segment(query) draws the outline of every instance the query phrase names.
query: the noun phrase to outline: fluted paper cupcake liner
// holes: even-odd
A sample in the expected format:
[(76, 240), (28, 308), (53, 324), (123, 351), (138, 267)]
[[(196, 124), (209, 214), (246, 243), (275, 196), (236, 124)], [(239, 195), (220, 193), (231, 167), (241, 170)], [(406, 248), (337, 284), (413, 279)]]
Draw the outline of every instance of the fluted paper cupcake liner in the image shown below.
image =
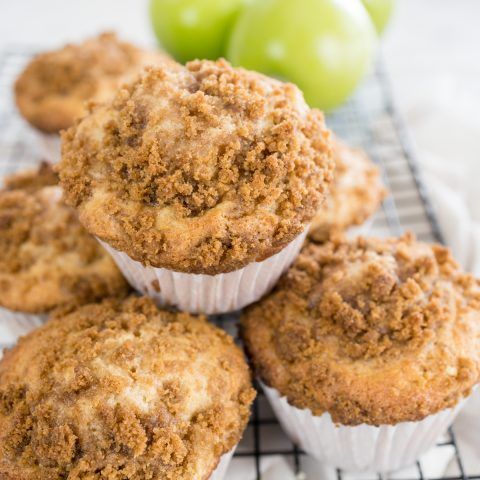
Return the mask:
[(19, 337), (28, 333), (32, 330), (42, 325), (46, 320), (48, 315), (40, 315), (16, 312), (0, 307), (0, 343), (1, 347), (13, 345)]
[(348, 471), (388, 472), (413, 464), (418, 457), (434, 446), (438, 439), (454, 421), (455, 417), (465, 402), (461, 401), (457, 406), (429, 416), (420, 421), (412, 422), (403, 422), (396, 425), (381, 425), (377, 427), (364, 424), (357, 426), (346, 426), (335, 424), (328, 413), (315, 417), (309, 409), (299, 409), (289, 404), (286, 397), (282, 397), (278, 391), (262, 384), (263, 389), (282, 427), (292, 440), (312, 456), (320, 461)]
[(125, 253), (118, 251), (101, 241), (105, 249), (109, 252), (128, 281), (135, 289), (148, 296), (153, 298), (157, 304), (175, 306), (181, 310), (193, 313), (216, 314), (225, 313), (238, 310), (258, 300), (272, 289), (278, 279), (292, 263), (298, 255), (307, 233), (307, 229), (278, 253), (261, 262), (254, 262), (238, 270), (224, 274), (212, 275), (182, 273), (162, 268), (146, 267), (131, 258)]
[(227, 471), (232, 458), (236, 447), (233, 448), (233, 449), (222, 456), (216, 468), (210, 476), (209, 480), (223, 480), (226, 476)]
[(368, 236), (372, 229), (375, 219), (375, 215), (373, 215), (366, 220), (366, 221), (361, 224), (350, 227), (346, 230), (346, 234), (349, 239), (352, 239), (361, 236)]
[(61, 157), (61, 139), (59, 134), (48, 134), (44, 133), (34, 130), (37, 138), (37, 141), (42, 158), (52, 163), (58, 163)]

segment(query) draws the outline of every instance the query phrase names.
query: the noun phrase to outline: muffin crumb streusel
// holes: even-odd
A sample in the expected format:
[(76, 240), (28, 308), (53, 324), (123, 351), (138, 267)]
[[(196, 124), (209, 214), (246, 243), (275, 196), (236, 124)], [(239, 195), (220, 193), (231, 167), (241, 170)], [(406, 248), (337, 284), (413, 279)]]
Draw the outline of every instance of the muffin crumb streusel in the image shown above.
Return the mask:
[(0, 362), (0, 478), (7, 480), (68, 478), (72, 480), (101, 478), (138, 480), (158, 478), (174, 480), (207, 480), (221, 457), (238, 443), (246, 426), (255, 393), (251, 385), (250, 373), (242, 353), (230, 336), (201, 317), (158, 310), (150, 299), (131, 297), (124, 301), (110, 300), (55, 314), (49, 322), (20, 341)]
[(336, 137), (333, 143), (333, 154), (335, 162), (334, 179), (331, 185), (329, 194), (312, 220), (309, 232), (309, 238), (317, 242), (323, 242), (335, 235), (340, 234), (350, 227), (360, 225), (373, 215), (380, 205), (387, 193), (382, 183), (379, 169), (362, 150), (349, 147)]
[(78, 221), (76, 213), (61, 201), (62, 193), (56, 182), (56, 176), (49, 164), (43, 163), (38, 170), (31, 170), (8, 177), (5, 181), (5, 189), (0, 192), (0, 305), (12, 310), (34, 313), (45, 313), (54, 308), (71, 303), (84, 303), (97, 300), (107, 296), (124, 296), (128, 289), (127, 283), (111, 258), (95, 239), (88, 234)]
[(114, 33), (107, 32), (78, 44), (69, 44), (60, 49), (37, 55), (27, 66), (16, 81), (15, 88), (17, 106), (22, 114), (33, 126), (46, 133), (56, 133), (71, 126), (76, 118), (81, 116), (86, 112), (84, 102), (88, 100), (103, 101), (108, 99), (122, 83), (130, 80), (148, 64), (162, 64), (175, 65), (174, 61), (164, 53), (143, 50), (126, 42), (120, 41)]
[(38, 167), (34, 167), (8, 176), (3, 179), (5, 190), (22, 190), (31, 193), (39, 190), (44, 187), (53, 186), (58, 185), (59, 182), (58, 175), (54, 170), (49, 162), (42, 161)]
[(79, 210), (81, 220), (90, 232), (143, 264), (192, 273), (216, 274), (238, 269), (249, 263), (267, 258), (281, 249), (303, 231), (323, 199), (330, 181), (332, 168), (329, 136), (321, 113), (308, 108), (297, 88), (255, 73), (233, 68), (224, 60), (216, 62), (194, 61), (179, 69), (150, 68), (138, 80), (119, 92), (111, 104), (95, 106), (85, 118), (63, 136), (63, 156), (60, 166), (60, 176), (68, 202)]
[(270, 386), (275, 387), (295, 407), (311, 409), (315, 416), (329, 412), (334, 421), (344, 425), (369, 424), (393, 424), (405, 421), (415, 421), (454, 405), (480, 380), (480, 283), (470, 275), (464, 274), (445, 247), (418, 242), (409, 234), (397, 239), (359, 239), (352, 241), (337, 239), (321, 245), (310, 244), (305, 247), (295, 264), (283, 278), (270, 296), (248, 309), (242, 319), (243, 338), (259, 375)]

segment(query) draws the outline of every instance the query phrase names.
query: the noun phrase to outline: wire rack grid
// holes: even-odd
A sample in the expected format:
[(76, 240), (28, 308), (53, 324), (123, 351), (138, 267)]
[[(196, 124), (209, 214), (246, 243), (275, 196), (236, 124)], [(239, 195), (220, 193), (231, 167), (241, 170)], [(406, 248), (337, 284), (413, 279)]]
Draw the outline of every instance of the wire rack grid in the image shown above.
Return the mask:
[[(370, 233), (378, 236), (397, 235), (406, 230), (412, 230), (420, 240), (444, 242), (423, 183), (404, 123), (395, 107), (387, 76), (380, 61), (373, 74), (366, 79), (353, 98), (343, 107), (327, 117), (327, 123), (337, 135), (352, 145), (362, 147), (381, 168), (384, 181), (390, 192), (373, 222)], [(373, 480), (377, 479), (410, 480), (480, 480), (480, 472), (468, 472), (463, 462), (453, 429), (449, 430), (434, 450), (410, 468), (391, 474), (350, 474), (318, 463), (311, 459), (285, 436), (275, 418), (263, 394), (260, 392), (253, 408), (252, 417), (244, 436), (236, 451), (231, 468), (226, 476), (228, 480), (246, 480), (277, 477), (273, 470), (283, 479), (287, 470), (291, 469), (293, 478), (308, 480)], [(0, 178), (7, 174), (38, 163), (39, 155), (33, 132), (19, 116), (15, 108), (12, 93), (13, 81), (33, 53), (30, 49), (12, 47), (0, 53)], [(214, 319), (223, 327), (235, 335), (237, 320), (235, 315), (226, 315)], [(442, 457), (449, 473), (446, 477), (439, 473), (437, 464), (431, 470), (428, 455), (437, 460)], [(11, 345), (0, 338), (0, 349)], [(278, 461), (281, 456), (283, 463)]]

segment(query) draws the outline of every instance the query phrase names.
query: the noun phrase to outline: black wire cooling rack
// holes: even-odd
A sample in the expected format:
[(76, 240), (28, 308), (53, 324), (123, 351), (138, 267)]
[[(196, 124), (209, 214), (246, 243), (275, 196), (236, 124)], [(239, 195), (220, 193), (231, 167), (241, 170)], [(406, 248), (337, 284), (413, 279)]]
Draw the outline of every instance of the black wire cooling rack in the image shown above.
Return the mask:
[[(443, 242), (443, 238), (419, 172), (414, 152), (410, 144), (404, 123), (396, 110), (387, 76), (380, 63), (372, 75), (365, 81), (356, 94), (346, 105), (327, 118), (328, 125), (342, 138), (352, 145), (364, 148), (382, 170), (385, 183), (390, 192), (376, 216), (369, 233), (378, 236), (397, 235), (408, 229), (414, 232), (420, 240)], [(449, 430), (434, 450), (425, 457), (409, 468), (393, 474), (350, 474), (317, 463), (288, 440), (278, 424), (261, 391), (253, 407), (252, 417), (243, 439), (237, 449), (230, 469), (226, 476), (227, 480), (282, 480), (286, 479), (309, 480), (373, 480), (377, 479), (412, 480), (480, 480), (480, 472), (468, 472), (461, 455), (453, 429)], [(0, 53), (0, 176), (38, 163), (40, 157), (34, 134), (16, 112), (12, 96), (12, 85), (20, 70), (32, 54), (31, 50), (23, 48), (10, 48)], [(217, 317), (218, 323), (235, 335), (236, 322), (232, 320), (232, 316)], [(0, 347), (11, 346), (4, 339), (0, 338)], [(448, 464), (448, 476), (442, 476)]]

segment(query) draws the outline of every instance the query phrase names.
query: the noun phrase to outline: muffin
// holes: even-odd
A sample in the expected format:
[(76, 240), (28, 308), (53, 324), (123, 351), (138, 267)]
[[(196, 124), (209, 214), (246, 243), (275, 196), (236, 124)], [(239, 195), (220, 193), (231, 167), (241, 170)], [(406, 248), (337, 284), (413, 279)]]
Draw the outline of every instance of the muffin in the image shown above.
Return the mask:
[(293, 266), (282, 279), (272, 294), (246, 311), (242, 318), (242, 335), (258, 376), (265, 386), (265, 391), (285, 431), (310, 454), (321, 460), (347, 470), (390, 471), (409, 464), (430, 447), (451, 423), (463, 402), (480, 379), (480, 283), (469, 275), (463, 273), (446, 248), (419, 242), (408, 234), (400, 238), (378, 239), (335, 240), (321, 245), (310, 244), (306, 246)]
[(170, 304), (188, 312), (221, 313), (238, 309), (256, 300), (269, 290), (298, 253), (309, 224), (327, 191), (333, 168), (329, 136), (321, 112), (308, 109), (298, 88), (246, 70), (232, 68), (225, 60), (215, 61), (195, 61), (177, 69), (147, 68), (138, 79), (120, 91), (111, 103), (94, 106), (86, 116), (63, 135), (62, 156), (59, 171), (67, 202), (78, 210), (80, 219), (89, 232), (98, 237), (112, 254), (132, 285), (161, 304)]
[(54, 186), (58, 185), (59, 181), (57, 173), (53, 169), (51, 164), (46, 161), (41, 161), (38, 167), (24, 170), (8, 176), (3, 179), (4, 191), (21, 190), (29, 194), (33, 193), (45, 187)]
[(361, 226), (350, 230), (357, 234), (366, 232), (357, 230), (368, 226), (368, 221), (379, 207), (387, 193), (382, 183), (379, 169), (362, 150), (349, 147), (336, 137), (333, 143), (333, 154), (335, 161), (334, 179), (330, 189), (330, 194), (320, 208), (312, 221), (309, 233), (309, 238), (314, 241), (321, 242), (328, 240), (331, 236), (342, 232), (354, 226)]
[(78, 304), (99, 300), (107, 296), (125, 296), (129, 286), (108, 253), (85, 230), (78, 221), (75, 211), (61, 202), (61, 192), (56, 175), (48, 164), (44, 163), (36, 170), (31, 170), (6, 178), (4, 189), (0, 191), (0, 308), (0, 321), (30, 321), (33, 327), (52, 309), (73, 303)]
[(5, 480), (48, 479), (131, 479), (220, 480), (219, 471), (225, 469), (225, 459), (238, 443), (247, 424), (251, 404), (255, 396), (248, 367), (241, 351), (224, 331), (207, 322), (205, 318), (158, 310), (151, 299), (131, 297), (123, 301), (109, 299), (103, 302), (57, 313), (43, 326), (22, 339), (0, 362), (0, 478)]
[(149, 64), (176, 64), (164, 53), (143, 50), (125, 42), (120, 41), (114, 33), (104, 33), (79, 44), (69, 44), (60, 49), (38, 55), (29, 63), (20, 75), (15, 84), (16, 103), (21, 114), (40, 134), (39, 138), (43, 141), (44, 153), (50, 161), (59, 160), (60, 150), (59, 131), (73, 125), (74, 121), (85, 113), (85, 104), (86, 100), (103, 101), (109, 99), (121, 84), (134, 78), (142, 68)]

